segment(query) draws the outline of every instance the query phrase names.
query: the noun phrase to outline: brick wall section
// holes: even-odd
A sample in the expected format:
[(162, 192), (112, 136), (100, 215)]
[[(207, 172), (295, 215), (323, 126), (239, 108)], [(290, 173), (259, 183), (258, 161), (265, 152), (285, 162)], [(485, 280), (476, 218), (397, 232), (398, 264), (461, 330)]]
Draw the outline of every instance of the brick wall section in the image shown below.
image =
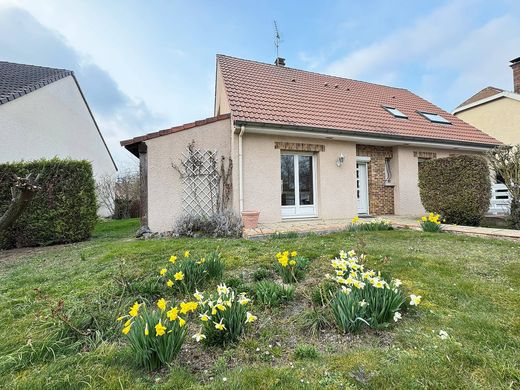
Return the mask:
[(364, 145), (357, 145), (357, 156), (367, 156), (371, 158), (368, 164), (368, 179), (369, 201), (369, 210), (371, 215), (375, 215), (394, 214), (394, 188), (390, 186), (385, 186), (384, 180), (385, 176), (385, 158), (392, 158), (393, 152), (391, 147)]
[(515, 93), (520, 93), (520, 62), (518, 62), (516, 63), (511, 65), (511, 66), (513, 70), (513, 81), (514, 89), (513, 89)]

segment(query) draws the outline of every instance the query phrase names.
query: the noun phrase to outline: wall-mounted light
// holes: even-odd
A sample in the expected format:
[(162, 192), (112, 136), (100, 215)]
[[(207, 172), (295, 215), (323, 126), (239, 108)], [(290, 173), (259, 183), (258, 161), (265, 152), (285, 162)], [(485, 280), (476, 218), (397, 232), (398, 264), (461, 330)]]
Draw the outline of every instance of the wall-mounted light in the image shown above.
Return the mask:
[(344, 161), (344, 154), (343, 156), (342, 152), (336, 161), (336, 165), (339, 167), (341, 167), (343, 165)]

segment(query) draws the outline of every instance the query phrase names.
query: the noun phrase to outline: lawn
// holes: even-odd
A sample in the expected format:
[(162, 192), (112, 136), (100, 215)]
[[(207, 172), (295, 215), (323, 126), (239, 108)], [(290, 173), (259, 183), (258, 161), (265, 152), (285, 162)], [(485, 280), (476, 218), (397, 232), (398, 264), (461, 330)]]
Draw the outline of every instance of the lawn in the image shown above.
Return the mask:
[[(256, 241), (221, 239), (184, 239), (136, 240), (131, 237), (137, 227), (137, 220), (99, 223), (91, 241), (71, 245), (0, 252), (0, 386), (10, 389), (69, 388), (145, 389), (150, 388), (312, 389), (323, 388), (519, 388), (520, 381), (520, 244), (515, 242), (404, 230), (354, 233), (343, 232), (321, 236), (313, 235), (302, 237), (288, 236)], [(171, 254), (189, 250), (197, 257), (218, 248), (227, 263), (223, 280), (236, 285), (247, 282), (260, 265), (272, 269), (277, 251), (294, 249), (311, 260), (306, 278), (297, 285), (294, 299), (279, 307), (263, 308), (254, 303), (252, 309), (259, 318), (237, 344), (227, 348), (201, 346), (189, 337), (179, 356), (170, 367), (150, 373), (137, 366), (115, 320), (136, 299), (156, 300), (159, 289), (154, 281)], [(364, 330), (358, 334), (340, 334), (334, 326), (312, 333), (306, 320), (312, 318), (311, 291), (330, 270), (330, 261), (340, 250), (352, 248), (367, 255), (369, 266), (402, 281), (406, 292), (422, 295), (423, 299), (418, 308), (404, 313), (402, 320), (386, 329)], [(447, 332), (449, 338), (438, 337), (441, 330)]]

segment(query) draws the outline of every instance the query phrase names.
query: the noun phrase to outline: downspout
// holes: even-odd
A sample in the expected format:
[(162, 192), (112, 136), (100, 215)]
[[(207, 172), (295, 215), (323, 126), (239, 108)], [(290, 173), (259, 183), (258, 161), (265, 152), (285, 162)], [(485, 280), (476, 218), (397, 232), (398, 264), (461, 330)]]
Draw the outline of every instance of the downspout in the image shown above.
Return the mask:
[(238, 177), (239, 185), (239, 210), (241, 214), (243, 210), (244, 197), (243, 199), (243, 152), (242, 137), (245, 131), (245, 126), (241, 125), (239, 136), (238, 148), (239, 178)]

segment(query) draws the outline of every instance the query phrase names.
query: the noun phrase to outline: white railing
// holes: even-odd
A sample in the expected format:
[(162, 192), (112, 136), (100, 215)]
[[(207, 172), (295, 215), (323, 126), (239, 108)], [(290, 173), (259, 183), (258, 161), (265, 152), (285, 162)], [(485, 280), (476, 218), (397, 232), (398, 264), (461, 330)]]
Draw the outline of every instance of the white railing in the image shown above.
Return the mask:
[(505, 185), (503, 184), (493, 184), (492, 187), (492, 194), (490, 202), (490, 207), (487, 213), (496, 215), (501, 214), (507, 214), (509, 213), (511, 198), (510, 200), (510, 195)]

